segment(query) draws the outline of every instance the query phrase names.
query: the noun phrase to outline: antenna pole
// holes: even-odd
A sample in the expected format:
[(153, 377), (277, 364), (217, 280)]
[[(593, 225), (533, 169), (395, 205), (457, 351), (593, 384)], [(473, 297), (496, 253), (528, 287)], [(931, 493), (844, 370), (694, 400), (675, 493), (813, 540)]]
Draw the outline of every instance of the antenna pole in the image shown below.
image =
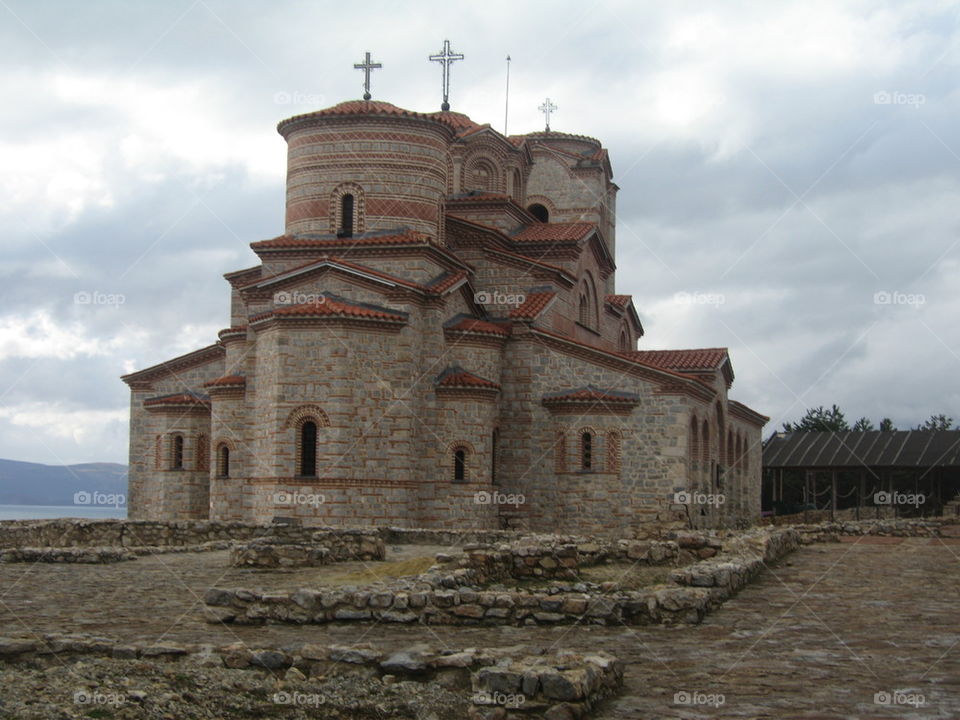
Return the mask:
[(510, 67), (511, 57), (508, 55), (506, 59), (507, 68), (506, 75), (505, 111), (504, 134), (506, 136), (508, 132), (508, 123), (509, 101), (509, 91)]

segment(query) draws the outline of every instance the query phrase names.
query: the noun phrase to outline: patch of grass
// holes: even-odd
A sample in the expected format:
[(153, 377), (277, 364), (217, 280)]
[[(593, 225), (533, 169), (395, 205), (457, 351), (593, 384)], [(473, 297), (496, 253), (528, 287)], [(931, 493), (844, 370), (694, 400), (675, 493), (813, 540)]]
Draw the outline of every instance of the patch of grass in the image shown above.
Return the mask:
[(436, 563), (433, 556), (425, 556), (390, 562), (371, 562), (362, 570), (348, 573), (332, 574), (324, 578), (324, 584), (335, 585), (360, 585), (373, 583), (420, 574)]
[(619, 583), (620, 587), (625, 590), (638, 590), (650, 586), (669, 582), (669, 576), (674, 567), (669, 565), (663, 566), (655, 566), (635, 565), (631, 563), (610, 563), (581, 568), (580, 573), (581, 578), (585, 581), (599, 584), (610, 581)]

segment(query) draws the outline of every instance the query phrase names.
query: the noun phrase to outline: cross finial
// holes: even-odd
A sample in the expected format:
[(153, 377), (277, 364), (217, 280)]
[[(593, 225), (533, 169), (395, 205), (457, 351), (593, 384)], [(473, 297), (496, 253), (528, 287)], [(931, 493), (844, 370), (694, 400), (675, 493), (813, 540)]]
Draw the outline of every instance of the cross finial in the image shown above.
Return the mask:
[(429, 60), (441, 63), (443, 68), (443, 79), (442, 83), (443, 101), (441, 107), (441, 111), (448, 111), (450, 107), (448, 100), (449, 90), (450, 65), (455, 61), (464, 59), (464, 54), (454, 54), (451, 49), (449, 40), (444, 40), (443, 50), (440, 53), (429, 56)]
[(553, 104), (548, 96), (543, 104), (539, 106), (539, 110), (545, 114), (545, 119), (546, 131), (550, 131), (550, 117), (551, 113), (557, 110), (557, 106)]
[(382, 63), (371, 63), (371, 54), (369, 51), (365, 53), (365, 59), (363, 63), (355, 63), (354, 68), (363, 70), (365, 75), (363, 99), (368, 101), (372, 98), (370, 91), (370, 78), (371, 70), (382, 68)]

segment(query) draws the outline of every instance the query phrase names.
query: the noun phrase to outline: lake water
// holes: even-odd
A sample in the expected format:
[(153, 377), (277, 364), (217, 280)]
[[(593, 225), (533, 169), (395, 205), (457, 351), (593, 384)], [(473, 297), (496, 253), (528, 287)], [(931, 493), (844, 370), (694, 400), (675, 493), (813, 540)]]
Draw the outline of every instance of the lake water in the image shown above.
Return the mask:
[(118, 518), (123, 519), (127, 517), (127, 511), (126, 507), (72, 505), (67, 506), (0, 505), (0, 520), (38, 519), (75, 518), (84, 518), (99, 519)]

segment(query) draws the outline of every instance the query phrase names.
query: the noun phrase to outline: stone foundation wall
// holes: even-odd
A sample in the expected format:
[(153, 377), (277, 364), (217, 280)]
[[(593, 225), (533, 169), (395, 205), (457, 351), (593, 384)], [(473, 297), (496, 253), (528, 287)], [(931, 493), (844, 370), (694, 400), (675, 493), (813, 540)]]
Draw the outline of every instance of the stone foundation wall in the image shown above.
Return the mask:
[(919, 519), (889, 519), (836, 522), (828, 522), (794, 526), (800, 532), (803, 545), (818, 542), (836, 542), (840, 536), (877, 536), (900, 537), (960, 537), (960, 521), (954, 517), (940, 517)]
[(279, 681), (323, 677), (334, 673), (387, 681), (437, 682), (449, 688), (469, 692), (472, 706), (470, 720), (508, 720), (512, 718), (582, 718), (605, 698), (618, 692), (623, 684), (623, 662), (603, 651), (583, 655), (570, 652), (522, 654), (513, 649), (483, 648), (384, 652), (367, 643), (350, 646), (305, 644), (296, 649), (250, 648), (240, 643), (220, 647), (165, 644), (120, 644), (110, 638), (82, 634), (0, 638), (0, 663), (62, 664), (66, 658), (105, 657), (121, 660), (147, 660), (198, 666), (267, 671)]
[(636, 591), (625, 591), (579, 583), (577, 588), (558, 586), (546, 592), (515, 590), (484, 590), (469, 586), (479, 578), (469, 566), (444, 575), (437, 566), (423, 575), (382, 588), (359, 589), (347, 588), (317, 590), (305, 589), (284, 593), (266, 593), (243, 589), (211, 589), (205, 596), (210, 622), (234, 622), (240, 624), (283, 622), (299, 624), (356, 621), (458, 625), (519, 625), (587, 623), (594, 624), (654, 624), (699, 623), (707, 611), (718, 606), (752, 579), (769, 562), (773, 562), (800, 545), (801, 535), (795, 528), (759, 530), (732, 537), (723, 547), (731, 556), (720, 563), (714, 559), (703, 560), (675, 574), (670, 585), (658, 585)]
[(374, 532), (350, 531), (345, 532), (319, 531), (313, 534), (314, 542), (309, 544), (297, 543), (279, 543), (273, 540), (258, 539), (248, 543), (239, 543), (231, 546), (230, 565), (260, 567), (309, 567), (349, 561), (380, 561), (385, 559), (385, 546), (382, 538)]

